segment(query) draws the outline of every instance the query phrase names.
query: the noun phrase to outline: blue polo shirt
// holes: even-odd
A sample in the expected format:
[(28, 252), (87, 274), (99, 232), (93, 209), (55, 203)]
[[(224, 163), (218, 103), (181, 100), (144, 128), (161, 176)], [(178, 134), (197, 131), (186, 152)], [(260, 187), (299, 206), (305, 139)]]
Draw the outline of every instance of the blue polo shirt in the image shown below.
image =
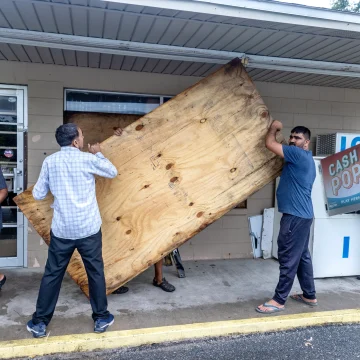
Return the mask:
[[(8, 188), (7, 187), (7, 185), (1, 169), (0, 167), (0, 189)], [(2, 218), (1, 203), (0, 206), (0, 231), (2, 228)]]
[(277, 191), (277, 199), (279, 212), (288, 214), (307, 219), (312, 219), (314, 215), (311, 197), (312, 188), (316, 175), (315, 165), (311, 151), (307, 151), (295, 146), (291, 146), (283, 145), (283, 150), (285, 162), (280, 179), (279, 185)]

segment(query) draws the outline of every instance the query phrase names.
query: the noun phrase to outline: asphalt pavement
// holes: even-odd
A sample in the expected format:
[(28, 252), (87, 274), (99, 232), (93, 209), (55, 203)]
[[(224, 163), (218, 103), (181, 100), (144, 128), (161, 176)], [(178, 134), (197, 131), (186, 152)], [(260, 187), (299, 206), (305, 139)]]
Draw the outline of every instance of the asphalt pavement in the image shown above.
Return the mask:
[(233, 359), (250, 360), (270, 359), (317, 360), (325, 359), (330, 360), (347, 360), (360, 359), (360, 325), (340, 325), (336, 326), (327, 326), (294, 330), (294, 331), (272, 333), (209, 339), (197, 341), (190, 341), (178, 343), (171, 343), (133, 348), (87, 353), (81, 353), (36, 357), (35, 360), (171, 360), (229, 360)]

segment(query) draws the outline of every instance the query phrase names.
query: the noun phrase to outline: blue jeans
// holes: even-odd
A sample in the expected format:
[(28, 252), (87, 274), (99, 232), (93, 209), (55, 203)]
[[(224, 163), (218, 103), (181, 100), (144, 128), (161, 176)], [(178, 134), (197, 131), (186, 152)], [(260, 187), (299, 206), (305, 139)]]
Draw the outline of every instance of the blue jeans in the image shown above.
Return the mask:
[(284, 305), (290, 292), (296, 275), (297, 275), (304, 297), (308, 299), (316, 299), (316, 295), (313, 274), (313, 268), (310, 253), (308, 248), (309, 244), (310, 230), (313, 219), (308, 219), (302, 218), (288, 214), (283, 214), (280, 225), (280, 230), (278, 238), (278, 258), (280, 266), (280, 275), (273, 299), (280, 304)]

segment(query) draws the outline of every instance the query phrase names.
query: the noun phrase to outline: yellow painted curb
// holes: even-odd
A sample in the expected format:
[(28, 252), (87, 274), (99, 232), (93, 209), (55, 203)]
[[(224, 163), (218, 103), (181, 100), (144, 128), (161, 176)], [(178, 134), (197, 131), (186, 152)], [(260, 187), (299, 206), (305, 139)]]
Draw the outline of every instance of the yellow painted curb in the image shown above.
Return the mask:
[(21, 357), (29, 357), (60, 353), (80, 352), (138, 346), (149, 344), (212, 337), (240, 334), (247, 334), (280, 331), (303, 327), (342, 323), (355, 323), (360, 322), (360, 308), (347, 310), (331, 311), (259, 318), (202, 323), (183, 325), (116, 331), (110, 331), (101, 335), (93, 333), (89, 334), (78, 334), (37, 339), (19, 340), (0, 342), (0, 359), (7, 359)]

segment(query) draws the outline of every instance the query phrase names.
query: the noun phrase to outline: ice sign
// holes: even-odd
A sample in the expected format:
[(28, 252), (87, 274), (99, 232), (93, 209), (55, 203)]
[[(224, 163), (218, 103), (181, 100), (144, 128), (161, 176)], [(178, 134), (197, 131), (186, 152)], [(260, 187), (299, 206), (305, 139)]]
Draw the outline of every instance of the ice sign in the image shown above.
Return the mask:
[(340, 147), (341, 148), (337, 149), (337, 152), (341, 151), (345, 151), (344, 150), (355, 146), (359, 144), (360, 144), (360, 134), (345, 134), (340, 136)]

